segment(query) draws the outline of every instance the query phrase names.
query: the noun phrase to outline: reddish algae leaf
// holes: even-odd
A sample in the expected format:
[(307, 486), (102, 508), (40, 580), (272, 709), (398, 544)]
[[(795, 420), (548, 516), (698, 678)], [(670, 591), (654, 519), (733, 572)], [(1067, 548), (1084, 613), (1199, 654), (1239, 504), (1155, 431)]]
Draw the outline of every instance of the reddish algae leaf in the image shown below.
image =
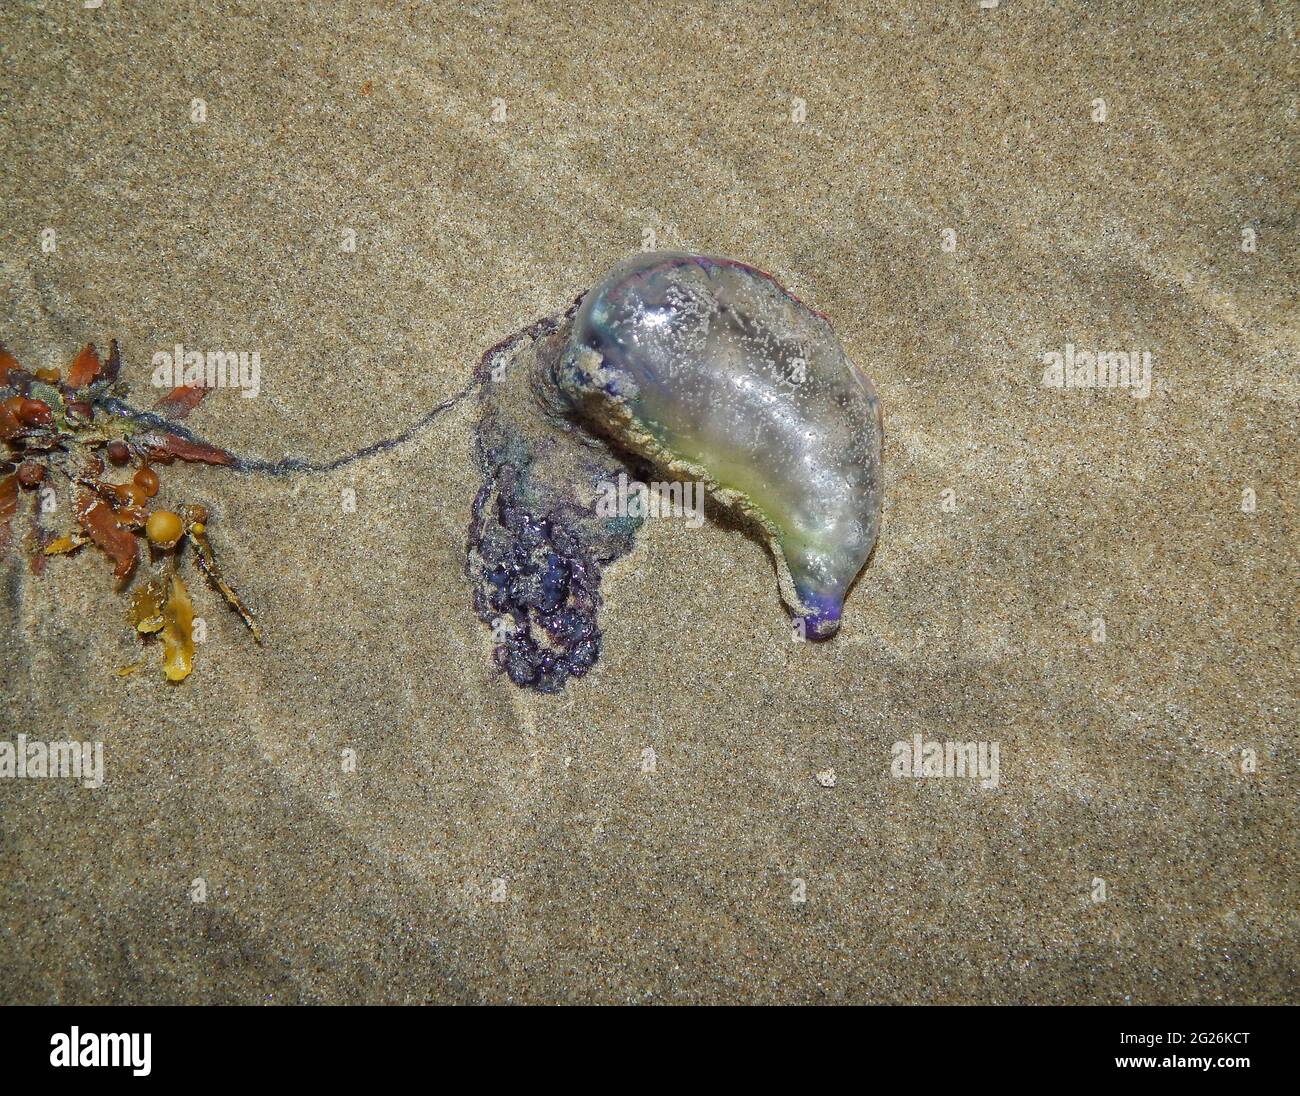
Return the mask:
[(88, 343), (77, 355), (69, 365), (67, 380), (68, 385), (73, 388), (81, 388), (91, 383), (99, 374), (101, 367), (101, 362), (93, 344)]
[(158, 400), (154, 407), (155, 411), (172, 419), (184, 419), (202, 400), (209, 390), (206, 386), (187, 386), (183, 385), (175, 388)]
[(138, 435), (134, 440), (137, 447), (145, 452), (149, 460), (161, 463), (169, 463), (174, 459), (216, 465), (232, 465), (235, 460), (234, 455), (226, 450), (200, 442), (191, 441), (169, 433)]
[(135, 565), (137, 557), (137, 541), (135, 535), (120, 525), (111, 507), (89, 491), (84, 491), (79, 495), (76, 510), (78, 522), (97, 546), (101, 548), (114, 562), (114, 576), (119, 580), (125, 579), (131, 572)]

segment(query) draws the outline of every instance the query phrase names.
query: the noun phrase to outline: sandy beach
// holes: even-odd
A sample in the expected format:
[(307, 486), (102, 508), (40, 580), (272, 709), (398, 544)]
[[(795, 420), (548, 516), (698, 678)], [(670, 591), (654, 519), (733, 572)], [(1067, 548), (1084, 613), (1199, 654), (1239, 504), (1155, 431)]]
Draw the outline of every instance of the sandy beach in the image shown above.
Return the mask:
[[(729, 255), (767, 270), (828, 319), (884, 406), (884, 508), (880, 540), (830, 642), (794, 643), (766, 548), (729, 520), (652, 520), (603, 578), (601, 661), (554, 697), (520, 689), (498, 672), (466, 578), (466, 534), (477, 489), (475, 400), (465, 397), (404, 443), (329, 472), (274, 477), (178, 463), (164, 471), (161, 500), (206, 503), (212, 544), (267, 635), (261, 648), (197, 574), (187, 580), (207, 633), (185, 682), (166, 681), (133, 633), (106, 559), (88, 547), (32, 573), (20, 551), (0, 558), (0, 737), (102, 742), (104, 783), (0, 778), (0, 1001), (7, 1003), (1297, 1003), (1300, 999), (1297, 849), (1297, 161), (1293, 14), (1278, 2), (595, 5), (106, 1), (100, 6), (22, 0), (0, 7), (0, 341), (29, 368), (61, 367), (85, 343), (118, 340), (133, 399), (149, 404), (154, 355), (177, 346), (259, 353), (259, 392), (212, 391), (185, 422), (206, 439), (247, 457), (323, 462), (399, 433), (464, 388), (489, 347), (569, 305), (618, 261), (645, 248)], [(895, 774), (900, 749), (952, 741), (998, 747), (997, 781)], [(1119, 352), (1133, 366), (1124, 385), (1054, 386), (1053, 364)]]

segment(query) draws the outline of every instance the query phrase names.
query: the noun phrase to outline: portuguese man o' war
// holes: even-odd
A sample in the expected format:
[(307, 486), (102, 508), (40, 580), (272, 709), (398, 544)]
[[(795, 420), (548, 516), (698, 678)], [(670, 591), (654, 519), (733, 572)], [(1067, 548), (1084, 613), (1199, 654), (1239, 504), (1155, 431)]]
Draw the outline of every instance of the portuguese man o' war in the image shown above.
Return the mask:
[(805, 306), (767, 274), (734, 260), (678, 253), (650, 253), (620, 264), (583, 298), (555, 375), (556, 384), (582, 416), (629, 450), (672, 474), (702, 478), (716, 498), (758, 524), (775, 558), (782, 599), (802, 621), (808, 638), (826, 638), (838, 630), (844, 597), (872, 551), (878, 533), (881, 505), (881, 412), (872, 382), (849, 361), (826, 319)]
[(652, 470), (703, 482), (715, 499), (750, 521), (774, 555), (780, 593), (807, 638), (826, 639), (837, 631), (846, 594), (872, 551), (880, 521), (882, 419), (872, 382), (849, 361), (825, 318), (807, 308), (766, 273), (730, 259), (651, 252), (623, 262), (562, 315), (541, 321), (487, 352), (479, 369), (478, 459), (486, 480), (474, 503), (466, 558), (477, 614), (495, 631), (495, 660), (517, 684), (552, 693), (589, 669), (599, 655), (600, 568), (629, 551), (642, 517), (604, 515), (593, 499), (628, 466), (644, 477)]

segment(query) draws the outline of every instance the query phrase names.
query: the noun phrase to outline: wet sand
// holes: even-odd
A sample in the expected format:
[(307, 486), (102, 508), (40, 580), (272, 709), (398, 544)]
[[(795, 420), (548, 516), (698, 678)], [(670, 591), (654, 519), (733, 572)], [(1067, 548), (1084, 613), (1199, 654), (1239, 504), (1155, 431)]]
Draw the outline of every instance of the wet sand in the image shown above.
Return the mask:
[[(463, 551), (474, 491), (473, 405), (462, 402), (407, 444), (328, 474), (270, 479), (190, 466), (165, 471), (163, 500), (207, 502), (213, 543), (269, 636), (261, 650), (196, 576), (190, 584), (209, 633), (187, 682), (114, 671), (140, 656), (104, 559), (85, 550), (33, 577), (16, 555), (0, 563), (0, 736), (103, 741), (106, 783), (0, 779), (0, 998), (6, 1002), (1297, 1002), (1297, 236), (1292, 20), (1280, 4), (737, 6), (721, 15), (655, 3), (459, 11), (412, 4), (107, 3), (100, 8), (22, 2), (0, 9), (0, 340), (30, 366), (62, 365), (85, 340), (121, 340), (125, 377), (145, 402), (154, 352), (175, 346), (261, 352), (260, 394), (211, 393), (188, 422), (240, 454), (328, 459), (400, 431), (461, 387), (489, 346), (568, 304), (619, 259), (645, 246), (724, 253), (765, 268), (830, 319), (851, 357), (874, 376), (885, 412), (886, 495), (881, 540), (831, 643), (794, 644), (766, 551), (731, 523), (654, 521), (604, 577), (604, 657), (558, 698), (520, 691), (491, 669), (491, 634), (471, 612)], [(916, 737), (998, 745), (999, 783), (891, 776), (895, 744)], [(1150, 392), (1045, 386), (1045, 355), (1068, 351), (1149, 353)]]

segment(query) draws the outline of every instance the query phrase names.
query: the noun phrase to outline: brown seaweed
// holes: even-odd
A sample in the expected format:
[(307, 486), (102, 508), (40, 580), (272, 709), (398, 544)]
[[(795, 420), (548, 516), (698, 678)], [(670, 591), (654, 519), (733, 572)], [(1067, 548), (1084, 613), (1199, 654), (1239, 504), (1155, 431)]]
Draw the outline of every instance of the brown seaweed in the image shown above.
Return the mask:
[[(128, 617), (138, 635), (159, 634), (163, 644), (163, 669), (169, 680), (180, 681), (191, 673), (193, 661), (193, 604), (176, 567), (185, 543), (192, 547), (196, 567), (249, 628), (259, 645), (263, 635), (249, 610), (223, 576), (206, 530), (207, 510), (195, 503), (178, 506), (181, 515), (152, 505), (161, 481), (151, 463), (168, 464), (176, 460), (237, 468), (235, 455), (195, 437), (185, 427), (166, 428), (167, 419), (181, 419), (204, 397), (204, 388), (177, 388), (162, 398), (153, 412), (137, 411), (122, 400), (126, 390), (117, 380), (122, 359), (115, 339), (105, 361), (89, 342), (70, 361), (63, 381), (57, 369), (24, 370), (12, 354), (0, 347), (0, 444), (9, 451), (0, 455), (0, 549), (12, 539), (11, 526), (23, 491), (49, 490), (57, 482), (73, 490), (75, 527), (57, 535), (40, 526), (40, 496), (34, 494), (26, 548), (32, 572), (40, 573), (48, 556), (69, 554), (91, 542), (109, 557), (119, 589), (127, 588), (136, 573), (142, 536), (150, 537), (158, 568), (133, 589)], [(160, 539), (155, 528), (170, 521), (183, 536)], [(120, 483), (106, 467), (104, 455), (115, 469), (123, 469), (132, 478)]]

